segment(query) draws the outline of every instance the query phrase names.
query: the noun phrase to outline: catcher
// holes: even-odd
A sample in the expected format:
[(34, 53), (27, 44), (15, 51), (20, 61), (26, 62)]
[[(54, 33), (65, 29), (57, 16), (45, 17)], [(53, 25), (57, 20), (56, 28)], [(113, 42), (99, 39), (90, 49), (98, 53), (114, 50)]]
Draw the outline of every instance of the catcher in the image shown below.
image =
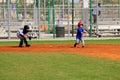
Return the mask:
[(76, 37), (76, 41), (74, 45), (75, 48), (77, 44), (78, 45), (80, 42), (81, 40), (82, 44), (82, 48), (84, 48), (85, 42), (84, 44), (83, 34), (88, 32), (84, 30), (83, 26), (83, 22), (79, 21), (81, 22), (78, 22), (78, 25)]
[(29, 27), (30, 26), (26, 25), (25, 24), (24, 29), (21, 29), (17, 31), (17, 36), (20, 40), (19, 47), (23, 47), (23, 40), (24, 42), (26, 46), (26, 47), (30, 47), (30, 43), (29, 45), (27, 39), (28, 37), (30, 41), (31, 40), (31, 36), (27, 36), (29, 35), (27, 34), (29, 31)]

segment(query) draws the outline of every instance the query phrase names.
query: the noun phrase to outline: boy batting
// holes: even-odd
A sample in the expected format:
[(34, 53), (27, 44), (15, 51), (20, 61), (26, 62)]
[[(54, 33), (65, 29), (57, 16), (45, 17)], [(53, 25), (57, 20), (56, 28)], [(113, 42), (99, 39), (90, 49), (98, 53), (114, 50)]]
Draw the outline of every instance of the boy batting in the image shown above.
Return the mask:
[(80, 42), (81, 40), (82, 44), (82, 48), (84, 48), (85, 44), (83, 37), (83, 34), (86, 33), (88, 33), (84, 30), (83, 26), (83, 22), (79, 21), (81, 22), (78, 22), (78, 25), (76, 37), (76, 41), (74, 45), (75, 48), (77, 44), (78, 45)]

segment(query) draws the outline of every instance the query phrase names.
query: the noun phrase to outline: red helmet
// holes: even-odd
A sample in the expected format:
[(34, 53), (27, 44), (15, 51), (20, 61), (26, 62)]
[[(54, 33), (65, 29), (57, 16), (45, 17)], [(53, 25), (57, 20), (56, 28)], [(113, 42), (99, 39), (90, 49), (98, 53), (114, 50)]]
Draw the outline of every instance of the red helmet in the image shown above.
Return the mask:
[(78, 26), (82, 26), (81, 25), (83, 26), (83, 22), (79, 21), (81, 22), (78, 22)]

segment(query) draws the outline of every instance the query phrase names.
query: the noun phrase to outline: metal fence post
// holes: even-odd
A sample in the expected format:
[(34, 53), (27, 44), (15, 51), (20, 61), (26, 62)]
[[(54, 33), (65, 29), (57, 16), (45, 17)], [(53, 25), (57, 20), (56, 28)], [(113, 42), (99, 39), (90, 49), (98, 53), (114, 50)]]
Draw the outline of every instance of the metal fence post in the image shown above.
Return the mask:
[(10, 0), (6, 0), (6, 6), (7, 10), (8, 14), (7, 12), (8, 24), (8, 39), (10, 40), (11, 39), (10, 34)]
[(74, 0), (72, 0), (72, 38), (74, 35)]
[(50, 34), (50, 0), (48, 0), (48, 34)]
[(36, 0), (37, 5), (38, 3), (37, 7), (38, 5), (37, 10), (37, 14), (38, 18), (37, 16), (38, 21), (37, 19), (38, 29), (38, 39), (40, 39), (40, 0)]
[(92, 0), (90, 0), (90, 37), (92, 37)]
[(68, 6), (67, 4), (68, 8), (68, 17), (67, 16), (68, 24), (68, 38), (70, 38), (70, 17), (69, 19), (70, 15), (69, 14), (70, 14), (69, 10), (70, 12), (70, 4), (69, 0), (68, 1)]
[(52, 0), (52, 8), (53, 20), (53, 38), (57, 37), (55, 36), (56, 32), (55, 27), (55, 16), (54, 12), (55, 14), (54, 7), (54, 0)]
[(120, 0), (118, 0), (118, 18), (120, 18)]

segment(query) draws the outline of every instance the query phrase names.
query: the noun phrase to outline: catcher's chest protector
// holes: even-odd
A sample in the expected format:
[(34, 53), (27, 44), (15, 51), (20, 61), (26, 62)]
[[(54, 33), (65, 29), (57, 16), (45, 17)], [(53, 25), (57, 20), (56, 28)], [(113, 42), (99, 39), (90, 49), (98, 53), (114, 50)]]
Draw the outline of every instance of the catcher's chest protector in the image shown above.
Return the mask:
[(20, 37), (21, 32), (23, 32), (23, 30), (18, 30), (16, 34), (16, 35), (19, 39)]

